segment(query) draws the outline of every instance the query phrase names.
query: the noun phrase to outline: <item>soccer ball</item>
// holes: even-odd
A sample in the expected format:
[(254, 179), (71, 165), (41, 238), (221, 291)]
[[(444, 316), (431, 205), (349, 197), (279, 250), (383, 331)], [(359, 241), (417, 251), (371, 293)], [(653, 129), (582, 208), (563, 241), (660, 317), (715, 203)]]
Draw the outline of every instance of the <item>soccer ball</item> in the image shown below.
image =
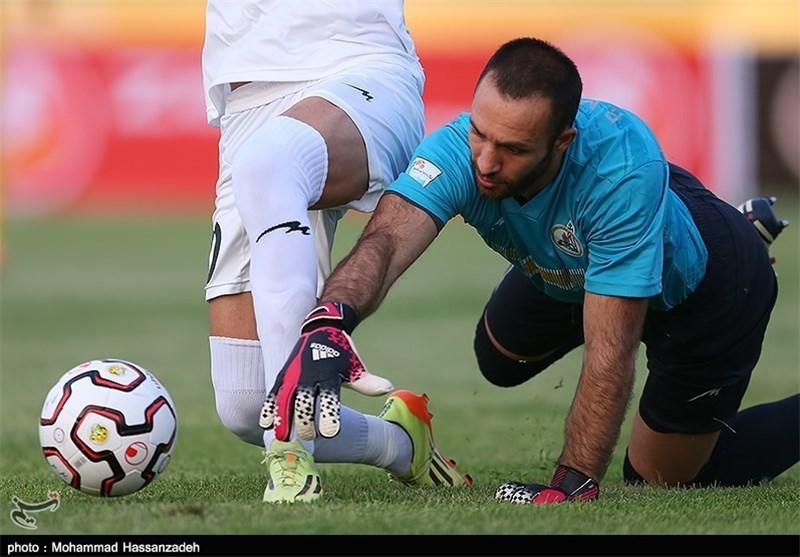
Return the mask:
[(41, 412), (39, 431), (40, 443), (46, 459), (56, 474), (71, 487), (93, 496), (120, 496), (134, 493), (149, 484), (169, 463), (177, 435), (177, 422), (175, 406), (169, 394), (154, 375), (139, 365), (121, 359), (99, 359), (83, 363), (67, 371), (49, 391)]

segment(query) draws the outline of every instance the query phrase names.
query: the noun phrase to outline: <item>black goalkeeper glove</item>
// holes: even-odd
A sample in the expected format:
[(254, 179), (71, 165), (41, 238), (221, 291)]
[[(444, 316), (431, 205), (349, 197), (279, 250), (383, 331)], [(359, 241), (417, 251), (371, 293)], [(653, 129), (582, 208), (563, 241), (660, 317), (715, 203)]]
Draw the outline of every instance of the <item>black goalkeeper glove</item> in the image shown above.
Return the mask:
[[(313, 440), (318, 434), (326, 438), (334, 437), (340, 430), (340, 389), (343, 384), (362, 394), (373, 396), (385, 395), (394, 389), (392, 383), (384, 378), (369, 373), (360, 358), (349, 335), (358, 322), (353, 309), (343, 303), (327, 302), (317, 307), (308, 314), (301, 328), (301, 336), (279, 374), (264, 404), (259, 421), (260, 426), (265, 429), (275, 429), (275, 437), (281, 441), (289, 441), (293, 427), (301, 440)], [(315, 413), (318, 405), (319, 416)]]
[(790, 223), (786, 220), (778, 219), (773, 211), (772, 206), (778, 199), (774, 196), (751, 199), (741, 204), (737, 208), (754, 226), (768, 247), (775, 241), (784, 228)]
[(550, 504), (568, 501), (585, 501), (597, 499), (600, 492), (598, 482), (585, 475), (577, 470), (560, 464), (556, 470), (549, 485), (534, 483), (525, 483), (513, 481), (506, 482), (497, 488), (495, 495), (497, 501), (509, 502), (519, 504)]

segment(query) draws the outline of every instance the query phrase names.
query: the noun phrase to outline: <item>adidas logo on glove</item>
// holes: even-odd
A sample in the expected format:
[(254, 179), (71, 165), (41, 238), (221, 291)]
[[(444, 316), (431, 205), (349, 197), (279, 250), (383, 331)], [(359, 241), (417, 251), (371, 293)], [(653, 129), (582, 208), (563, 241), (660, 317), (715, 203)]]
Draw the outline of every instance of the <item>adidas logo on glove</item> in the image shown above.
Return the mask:
[(322, 359), (339, 357), (340, 353), (336, 350), (328, 346), (318, 343), (311, 343), (310, 347), (312, 351), (312, 360), (315, 361)]

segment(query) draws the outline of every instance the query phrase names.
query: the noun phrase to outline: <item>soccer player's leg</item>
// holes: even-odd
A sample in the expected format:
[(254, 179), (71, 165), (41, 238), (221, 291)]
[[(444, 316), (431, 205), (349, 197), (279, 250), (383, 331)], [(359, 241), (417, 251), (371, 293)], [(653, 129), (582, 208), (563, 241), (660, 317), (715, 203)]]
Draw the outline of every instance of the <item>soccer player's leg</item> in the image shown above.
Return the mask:
[[(264, 444), (263, 431), (257, 423), (266, 392), (262, 351), (257, 332), (255, 315), (249, 285), (249, 249), (246, 236), (235, 208), (230, 212), (216, 212), (210, 258), (210, 267), (206, 289), (209, 308), (211, 372), (217, 413), (223, 425), (243, 441), (259, 446)], [(314, 231), (318, 256), (318, 280), (320, 285), (331, 269), (330, 252), (334, 230), (343, 210), (309, 211), (309, 220)]]
[(709, 251), (709, 261), (704, 279), (686, 302), (668, 312), (651, 312), (646, 323), (643, 338), (647, 351), (649, 373), (634, 421), (623, 469), (625, 480), (670, 486), (745, 485), (771, 479), (797, 462), (800, 457), (800, 397), (794, 396), (739, 412), (740, 405), (761, 352), (764, 336), (777, 295), (777, 284), (765, 245), (749, 223), (736, 214), (736, 210), (697, 187), (682, 190), (682, 195), (696, 218)]
[[(329, 243), (325, 247), (306, 218), (307, 208), (320, 209), (325, 216), (346, 206), (366, 211), (372, 210), (379, 194), (405, 165), (424, 130), (419, 89), (409, 86), (405, 77), (392, 71), (336, 77), (286, 99), (279, 115), (262, 124), (246, 141), (232, 161), (233, 186), (238, 208), (247, 234), (251, 253), (250, 276), (253, 302), (264, 361), (264, 385), (268, 391), (296, 341), (301, 321), (315, 303), (319, 288), (330, 269), (329, 257), (334, 231), (325, 220)], [(308, 453), (301, 461), (309, 462), (311, 453), (316, 462), (357, 462), (393, 469), (410, 457), (410, 444), (401, 438), (404, 434), (399, 428), (374, 416), (365, 416), (349, 408), (342, 408), (341, 432), (333, 439), (319, 439), (305, 447)], [(297, 454), (273, 443), (272, 431), (264, 431), (264, 444), (268, 449), (271, 479), (263, 498), (267, 501), (295, 500), (312, 496), (269, 488), (292, 477)], [(363, 96), (363, 90), (372, 91), (368, 99)], [(322, 251), (329, 260), (323, 265)]]
[[(337, 107), (320, 98), (301, 99), (281, 114), (264, 120), (241, 146), (232, 161), (232, 184), (237, 207), (249, 240), (250, 256), (250, 284), (258, 336), (261, 345), (264, 389), (268, 391), (297, 340), (302, 319), (316, 305), (318, 289), (318, 256), (316, 248), (316, 233), (307, 210), (319, 202), (327, 188), (336, 202), (359, 197), (367, 188), (366, 152), (357, 130), (347, 116)], [(266, 502), (314, 501), (321, 493), (320, 477), (311, 457), (313, 446), (292, 449), (274, 440), (272, 431), (263, 431), (263, 441), (267, 450), (270, 478), (263, 497)], [(350, 180), (328, 181), (329, 171), (338, 164), (348, 164), (351, 168)], [(314, 126), (335, 125), (339, 131), (337, 148)], [(308, 477), (315, 488), (308, 489)]]
[[(223, 425), (243, 440), (262, 447), (269, 447), (270, 440), (264, 440), (264, 432), (257, 423), (266, 394), (265, 355), (272, 362), (279, 363), (280, 340), (275, 342), (274, 334), (267, 345), (275, 350), (262, 350), (251, 288), (251, 241), (243, 224), (234, 191), (232, 162), (250, 137), (248, 133), (273, 119), (279, 114), (281, 106), (265, 103), (255, 108), (248, 106), (256, 93), (243, 89), (231, 96), (230, 111), (223, 120), (220, 147), (220, 177), (216, 189), (217, 193), (209, 271), (206, 288), (206, 298), (209, 302), (211, 367), (217, 412)], [(306, 276), (300, 283), (309, 284), (307, 306), (312, 307), (316, 297), (316, 287), (330, 271), (330, 253), (335, 227), (344, 210), (310, 211), (303, 209), (302, 220), (311, 239), (311, 264), (304, 267)], [(279, 312), (281, 317), (290, 320), (294, 317), (298, 324), (285, 324), (279, 319), (266, 318), (276, 327), (291, 330), (284, 341), (288, 351), (296, 339), (299, 323), (308, 308), (304, 306), (296, 311)], [(236, 110), (243, 99), (249, 110)]]
[(493, 292), (476, 326), (474, 349), (480, 371), (489, 382), (499, 387), (511, 387), (524, 383), (583, 343), (582, 320), (582, 306), (578, 304), (569, 304), (552, 299), (539, 290), (532, 281), (512, 265), (507, 270)]
[(223, 426), (242, 440), (253, 445), (263, 446), (263, 432), (258, 425), (258, 418), (265, 391), (261, 347), (255, 332), (256, 327), (250, 292), (220, 296), (209, 301), (210, 336), (209, 341), (212, 383), (217, 413)]
[(262, 432), (258, 425), (258, 416), (263, 399), (264, 387), (263, 366), (249, 286), (249, 249), (248, 240), (235, 205), (230, 178), (230, 167), (224, 154), (233, 147), (227, 135), (223, 134), (220, 144), (223, 154), (216, 191), (215, 209), (212, 219), (212, 235), (205, 295), (209, 309), (211, 374), (217, 412), (223, 426), (245, 442), (262, 446)]

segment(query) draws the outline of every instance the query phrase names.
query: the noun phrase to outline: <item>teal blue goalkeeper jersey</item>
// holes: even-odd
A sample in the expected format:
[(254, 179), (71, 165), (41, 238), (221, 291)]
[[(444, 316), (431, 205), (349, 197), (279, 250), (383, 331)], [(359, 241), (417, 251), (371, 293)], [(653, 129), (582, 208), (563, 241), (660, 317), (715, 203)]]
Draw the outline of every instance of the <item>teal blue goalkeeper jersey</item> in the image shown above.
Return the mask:
[(513, 198), (490, 200), (478, 195), (468, 142), (469, 114), (465, 113), (427, 136), (416, 150), (407, 169), (387, 189), (428, 212), (440, 228), (458, 214), (479, 233), (485, 243), (526, 274), (545, 294), (564, 302), (581, 302), (586, 291), (603, 295), (649, 299), (650, 308), (666, 310), (685, 300), (703, 278), (708, 253), (687, 207), (669, 187), (669, 165), (650, 128), (635, 114), (605, 102), (584, 98), (576, 117), (577, 136), (566, 152), (556, 179), (523, 205)]

